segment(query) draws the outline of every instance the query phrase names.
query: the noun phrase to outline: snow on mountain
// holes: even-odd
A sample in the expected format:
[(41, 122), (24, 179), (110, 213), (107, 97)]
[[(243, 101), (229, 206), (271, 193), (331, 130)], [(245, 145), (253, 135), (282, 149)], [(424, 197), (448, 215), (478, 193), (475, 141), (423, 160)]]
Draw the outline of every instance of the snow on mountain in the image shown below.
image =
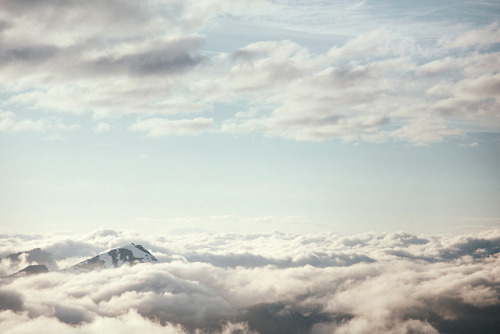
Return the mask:
[(79, 263), (65, 270), (66, 271), (78, 273), (81, 272), (86, 272), (97, 269), (116, 268), (126, 264), (132, 265), (139, 263), (156, 263), (157, 259), (147, 250), (143, 246), (132, 243), (128, 245), (120, 248), (113, 249), (105, 253), (100, 254), (94, 257)]

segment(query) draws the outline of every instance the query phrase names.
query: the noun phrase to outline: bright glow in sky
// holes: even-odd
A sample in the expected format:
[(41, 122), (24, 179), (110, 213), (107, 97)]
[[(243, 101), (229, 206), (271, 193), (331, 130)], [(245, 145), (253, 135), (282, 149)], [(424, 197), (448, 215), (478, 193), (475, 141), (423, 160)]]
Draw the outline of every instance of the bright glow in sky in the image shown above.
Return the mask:
[(500, 4), (496, 1), (232, 1), (104, 1), (0, 0), (0, 232), (88, 231), (100, 228), (176, 231), (205, 230), (221, 232), (281, 231), (304, 232), (333, 231), (348, 234), (370, 231), (399, 231), (437, 233), (500, 225)]

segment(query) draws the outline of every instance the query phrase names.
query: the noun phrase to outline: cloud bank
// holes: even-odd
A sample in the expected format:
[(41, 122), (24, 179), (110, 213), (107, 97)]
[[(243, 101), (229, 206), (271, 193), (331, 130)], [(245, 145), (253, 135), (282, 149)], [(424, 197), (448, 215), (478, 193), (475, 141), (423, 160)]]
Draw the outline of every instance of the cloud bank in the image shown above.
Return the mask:
[[(221, 234), (203, 233), (178, 236), (145, 236), (132, 232), (101, 230), (85, 235), (33, 235), (2, 236), (0, 252), (3, 257), (17, 250), (38, 246), (50, 253), (60, 269), (99, 253), (134, 241), (149, 249), (160, 263), (130, 266), (78, 274), (58, 271), (15, 279), (4, 278), (0, 283), (0, 330), (4, 333), (35, 333), (41, 326), (54, 333), (91, 333), (107, 331), (111, 333), (131, 333), (139, 329), (154, 333), (453, 333), (497, 333), (500, 328), (498, 320), (500, 279), (500, 229), (455, 236), (417, 236), (405, 233), (367, 234), (345, 237), (330, 233), (303, 235), (282, 233), (258, 234)], [(14, 263), (2, 258), (2, 276), (17, 268)]]
[[(499, 61), (498, 49), (500, 30), (497, 20), (467, 27), (445, 19), (439, 24), (417, 16), (407, 16), (405, 24), (395, 19), (402, 15), (388, 16), (394, 9), (359, 3), (313, 3), (309, 5), (266, 1), (205, 1), (201, 4), (194, 1), (36, 1), (1, 0), (0, 12), (0, 87), (7, 97), (0, 106), (5, 112), (36, 111), (27, 118), (13, 115), (0, 119), (0, 132), (78, 130), (78, 124), (68, 124), (64, 114), (91, 115), (99, 132), (106, 131), (103, 121), (126, 119), (129, 125), (121, 128), (155, 137), (194, 135), (205, 133), (240, 134), (256, 133), (303, 141), (323, 141), (333, 139), (375, 142), (400, 141), (423, 145), (476, 131), (498, 132), (500, 128)], [(221, 39), (215, 28), (223, 26), (228, 18), (236, 18), (252, 27), (255, 41), (233, 49), (230, 42), (223, 50), (205, 49), (206, 40)], [(338, 31), (341, 39), (325, 38), (320, 52), (291, 39), (271, 39), (267, 31), (278, 28), (288, 32), (295, 28), (311, 37)], [(355, 20), (346, 26), (328, 26), (336, 15)], [(229, 106), (230, 113), (216, 113), (221, 104)], [(484, 4), (477, 4), (477, 10), (485, 11)], [(410, 33), (404, 26), (411, 26), (414, 32)], [(379, 21), (382, 12), (387, 21)], [(242, 38), (235, 32), (234, 41)], [(243, 111), (248, 117), (238, 117)]]

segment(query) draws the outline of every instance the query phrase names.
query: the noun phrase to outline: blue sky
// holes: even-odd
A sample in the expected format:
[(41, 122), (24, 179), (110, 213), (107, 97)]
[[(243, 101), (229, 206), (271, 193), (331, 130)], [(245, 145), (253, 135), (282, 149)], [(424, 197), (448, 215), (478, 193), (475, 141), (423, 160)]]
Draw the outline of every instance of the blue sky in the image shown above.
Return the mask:
[(98, 227), (155, 231), (188, 231), (247, 232), (275, 230), (301, 232), (333, 231), (343, 233), (403, 230), (418, 233), (438, 233), (500, 225), (500, 51), (500, 5), (495, 1), (394, 2), (390, 1), (210, 1), (86, 1), (40, 1), (35, 3), (5, 0), (0, 8), (0, 232), (90, 231)]

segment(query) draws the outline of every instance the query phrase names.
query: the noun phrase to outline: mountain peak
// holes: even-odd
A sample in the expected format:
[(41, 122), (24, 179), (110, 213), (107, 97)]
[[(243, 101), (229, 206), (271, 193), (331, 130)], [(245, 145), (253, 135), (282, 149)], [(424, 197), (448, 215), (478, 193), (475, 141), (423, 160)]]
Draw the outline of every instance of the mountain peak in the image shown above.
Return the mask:
[(25, 268), (21, 270), (15, 274), (13, 275), (31, 275), (35, 274), (46, 273), (49, 271), (46, 265), (40, 264), (38, 265), (30, 265)]
[(105, 253), (100, 254), (94, 257), (79, 263), (69, 268), (68, 271), (75, 272), (86, 272), (97, 269), (116, 268), (126, 264), (133, 265), (139, 263), (154, 263), (158, 261), (152, 254), (141, 245), (137, 245), (134, 243), (118, 248), (112, 249)]
[(9, 255), (5, 257), (0, 259), (0, 260), (7, 259), (10, 263), (17, 264), (26, 263), (30, 265), (44, 265), (50, 270), (57, 270), (57, 265), (53, 258), (52, 258), (51, 254), (45, 251), (40, 248), (35, 248), (28, 251), (24, 251)]

